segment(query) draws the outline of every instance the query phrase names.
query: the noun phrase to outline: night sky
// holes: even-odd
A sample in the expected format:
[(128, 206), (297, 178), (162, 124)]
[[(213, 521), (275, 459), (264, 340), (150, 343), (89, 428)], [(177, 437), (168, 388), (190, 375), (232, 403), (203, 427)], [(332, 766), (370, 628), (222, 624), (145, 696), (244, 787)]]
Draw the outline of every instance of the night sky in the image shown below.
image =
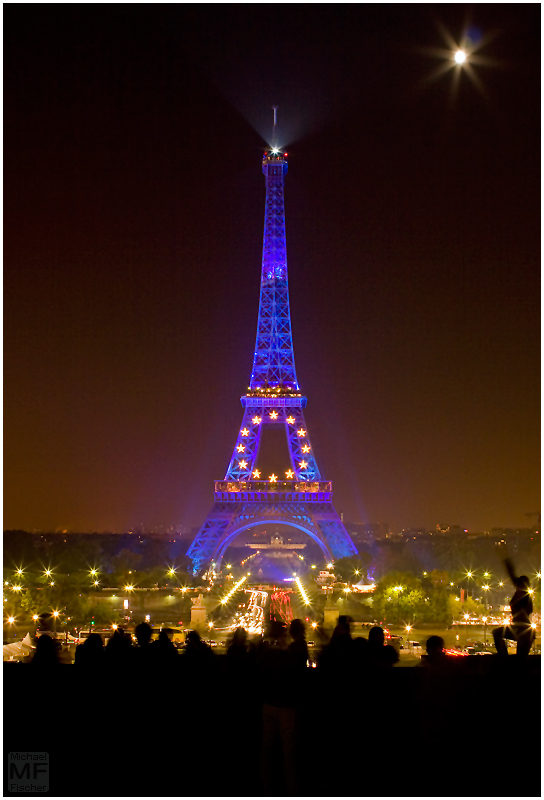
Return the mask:
[[(525, 514), (540, 509), (540, 4), (179, 5), (9, 5), (5, 7), (4, 528), (122, 531), (136, 524), (200, 526), (213, 502), (213, 481), (224, 477), (242, 417), (240, 399), (250, 378), (257, 320), (265, 191), (261, 160), (276, 103), (282, 144), (290, 155), (285, 188), (291, 313), (298, 380), (308, 399), (306, 419), (321, 473), (333, 482), (335, 507), (350, 521), (389, 522), (393, 529), (451, 523), (473, 530), (534, 524)], [(454, 68), (431, 80), (449, 50), (444, 31), (457, 43), (468, 30), (475, 52), (471, 74)]]

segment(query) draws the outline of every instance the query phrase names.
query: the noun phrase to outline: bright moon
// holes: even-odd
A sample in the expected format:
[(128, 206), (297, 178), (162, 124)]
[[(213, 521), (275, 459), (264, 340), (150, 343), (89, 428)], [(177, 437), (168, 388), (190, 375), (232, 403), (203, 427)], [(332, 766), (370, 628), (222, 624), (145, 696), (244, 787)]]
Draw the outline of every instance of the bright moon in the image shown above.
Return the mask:
[(466, 59), (466, 54), (462, 51), (460, 50), (455, 53), (455, 60), (458, 64), (462, 64)]

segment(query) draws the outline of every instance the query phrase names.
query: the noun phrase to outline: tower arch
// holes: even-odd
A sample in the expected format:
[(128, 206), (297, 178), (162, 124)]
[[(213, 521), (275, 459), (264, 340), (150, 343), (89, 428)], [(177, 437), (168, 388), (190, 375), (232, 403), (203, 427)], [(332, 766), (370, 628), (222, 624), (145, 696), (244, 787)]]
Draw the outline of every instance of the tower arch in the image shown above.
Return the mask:
[(270, 516), (270, 518), (264, 518), (250, 521), (244, 524), (240, 523), (226, 534), (218, 545), (211, 559), (215, 564), (216, 571), (219, 571), (222, 559), (226, 550), (235, 538), (245, 531), (262, 524), (274, 524), (280, 526), (286, 526), (293, 527), (303, 532), (308, 535), (317, 543), (326, 559), (331, 561), (332, 555), (326, 544), (313, 528), (311, 523), (289, 521), (280, 519), (276, 516)]

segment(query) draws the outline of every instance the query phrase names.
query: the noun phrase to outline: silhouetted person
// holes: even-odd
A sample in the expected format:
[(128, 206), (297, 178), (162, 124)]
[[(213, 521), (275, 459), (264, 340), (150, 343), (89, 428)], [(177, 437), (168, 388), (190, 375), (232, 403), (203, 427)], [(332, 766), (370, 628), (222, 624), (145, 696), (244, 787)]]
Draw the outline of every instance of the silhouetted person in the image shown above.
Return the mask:
[(362, 668), (366, 667), (368, 662), (369, 648), (368, 640), (365, 637), (361, 636), (353, 639), (353, 644), (354, 658), (357, 668)]
[(103, 666), (104, 660), (104, 647), (102, 637), (97, 633), (91, 633), (84, 642), (76, 647), (74, 663), (79, 667), (94, 668), (99, 668)]
[(136, 640), (137, 640), (138, 647), (143, 648), (150, 645), (152, 636), (152, 629), (150, 625), (146, 622), (142, 622), (136, 626), (135, 631)]
[(421, 666), (431, 668), (436, 671), (441, 671), (448, 670), (453, 665), (444, 650), (445, 643), (443, 638), (437, 635), (431, 635), (426, 642), (426, 654), (421, 661)]
[(248, 635), (246, 630), (242, 627), (238, 627), (233, 634), (232, 640), (227, 649), (227, 668), (230, 678), (236, 682), (239, 687), (243, 686), (243, 682), (247, 678), (252, 660), (249, 656), (247, 641)]
[(297, 766), (299, 753), (297, 734), (296, 691), (293, 666), (296, 662), (288, 651), (287, 640), (287, 633), (284, 623), (278, 620), (270, 623), (263, 644), (257, 651), (257, 660), (259, 671), (259, 682), (262, 692), (263, 706), (262, 717), (263, 721), (260, 766), (264, 792), (266, 796), (278, 794), (276, 781), (283, 771), (285, 783), (285, 794), (293, 796), (298, 796)]
[(154, 641), (151, 646), (153, 659), (156, 664), (160, 662), (161, 665), (174, 664), (178, 664), (178, 652), (170, 637), (172, 630), (168, 628), (164, 628), (160, 630), (156, 643)]
[(375, 626), (369, 631), (368, 642), (368, 656), (370, 664), (378, 668), (388, 668), (393, 666), (399, 659), (398, 653), (392, 645), (385, 645), (385, 635), (383, 629), (379, 626)]
[(35, 652), (31, 662), (35, 667), (46, 668), (52, 667), (58, 665), (59, 661), (58, 650), (59, 652), (59, 646), (57, 640), (47, 635), (41, 635), (37, 640)]
[(306, 668), (309, 657), (309, 653), (305, 635), (306, 630), (304, 622), (300, 619), (295, 619), (290, 622), (289, 633), (293, 640), (287, 648), (291, 656), (295, 661), (297, 666)]
[(323, 647), (318, 657), (318, 666), (327, 672), (341, 673), (353, 668), (354, 660), (353, 640), (351, 636), (350, 623), (350, 618), (342, 614), (338, 619), (337, 624), (333, 632), (329, 643)]
[(186, 643), (184, 659), (184, 665), (195, 675), (199, 678), (204, 678), (207, 673), (212, 669), (214, 656), (211, 649), (201, 638), (197, 631), (191, 629), (186, 636)]
[(524, 575), (517, 577), (511, 560), (507, 557), (504, 561), (509, 576), (515, 587), (515, 592), (510, 602), (512, 621), (510, 625), (500, 627), (493, 630), (493, 637), (498, 655), (507, 655), (507, 648), (505, 639), (514, 640), (517, 644), (517, 656), (528, 656), (535, 635), (531, 625), (531, 616), (533, 612), (533, 605), (531, 596), (529, 592), (530, 584), (529, 578)]
[(151, 641), (153, 632), (151, 626), (146, 622), (142, 622), (135, 627), (135, 634), (137, 642), (137, 646), (132, 654), (136, 670), (141, 669), (145, 670), (153, 666), (155, 659), (155, 648)]
[(131, 662), (132, 650), (132, 642), (130, 636), (126, 635), (122, 627), (118, 627), (110, 638), (105, 648), (105, 662), (107, 666), (118, 667), (125, 667)]

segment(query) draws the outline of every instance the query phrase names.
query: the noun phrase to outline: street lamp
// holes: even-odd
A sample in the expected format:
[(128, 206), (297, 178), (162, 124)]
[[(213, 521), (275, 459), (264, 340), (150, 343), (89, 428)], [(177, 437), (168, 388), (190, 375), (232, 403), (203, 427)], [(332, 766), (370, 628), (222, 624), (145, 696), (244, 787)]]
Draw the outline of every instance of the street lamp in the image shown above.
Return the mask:
[[(412, 629), (412, 625), (407, 625), (406, 624), (405, 629), (407, 636), (408, 637)], [(409, 646), (410, 651), (411, 649), (409, 639), (407, 639), (407, 642)]]
[(56, 636), (57, 631), (56, 622), (57, 624), (57, 619), (59, 615), (59, 611), (57, 610), (56, 610), (52, 612), (52, 613), (54, 620), (54, 632)]
[(487, 612), (487, 592), (489, 591), (490, 587), (490, 586), (486, 584), (487, 585), (483, 585), (482, 588), (486, 594), (484, 596), (485, 608)]
[(394, 591), (396, 591), (397, 597), (397, 625), (399, 624), (400, 610), (400, 594), (403, 590), (403, 587), (399, 585), (394, 587)]
[(467, 613), (463, 614), (465, 621), (465, 646), (467, 646), (468, 642), (468, 621), (470, 617), (471, 616)]
[(537, 651), (536, 650), (536, 632), (537, 624), (533, 622), (532, 624), (531, 622), (531, 628), (534, 632), (533, 645), (533, 652)]
[(470, 585), (469, 581), (473, 578), (473, 574), (475, 574), (471, 571), (469, 569), (466, 573), (466, 577), (467, 579), (466, 583), (467, 597), (468, 598), (469, 591)]
[(482, 619), (484, 623), (484, 646), (486, 646), (487, 638), (486, 640), (487, 632), (487, 616), (483, 616)]

